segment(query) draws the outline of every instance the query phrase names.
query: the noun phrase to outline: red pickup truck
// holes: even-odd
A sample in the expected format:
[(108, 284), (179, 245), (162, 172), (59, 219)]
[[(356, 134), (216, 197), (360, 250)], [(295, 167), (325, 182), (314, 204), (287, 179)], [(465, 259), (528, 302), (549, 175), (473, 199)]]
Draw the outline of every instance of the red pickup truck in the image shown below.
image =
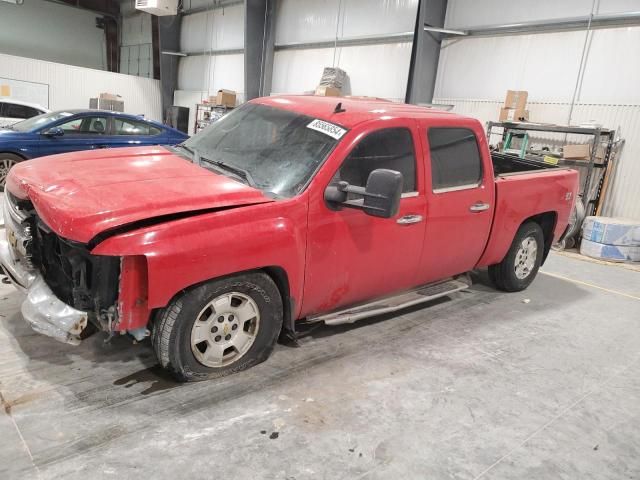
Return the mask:
[(32, 160), (15, 166), (9, 174), (5, 199), (6, 240), (0, 241), (0, 258), (5, 275), (26, 294), (21, 313), (35, 330), (69, 343), (79, 343), (91, 328), (141, 338), (149, 335), (160, 363), (183, 381), (223, 376), (266, 360), (280, 334), (295, 336), (296, 319), (340, 323), (400, 309), (469, 287), (468, 271), (485, 266), (498, 289), (520, 291), (531, 283), (553, 244), (564, 232), (577, 191), (577, 172), (491, 153), (480, 122), (456, 114), (379, 100), (296, 96), (253, 99), (178, 147), (143, 147), (71, 153)]

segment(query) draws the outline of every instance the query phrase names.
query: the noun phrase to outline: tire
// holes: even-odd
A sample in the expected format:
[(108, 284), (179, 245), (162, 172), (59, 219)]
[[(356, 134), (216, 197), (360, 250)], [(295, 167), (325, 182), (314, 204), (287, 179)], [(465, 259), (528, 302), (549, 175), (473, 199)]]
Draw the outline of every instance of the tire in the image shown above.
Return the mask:
[(11, 167), (25, 159), (17, 155), (9, 153), (0, 153), (0, 191), (4, 191), (7, 176)]
[(266, 360), (272, 351), (279, 335), (283, 320), (283, 308), (281, 294), (273, 281), (267, 274), (257, 272), (237, 275), (211, 281), (188, 290), (180, 294), (161, 312), (153, 327), (152, 342), (159, 363), (180, 381), (196, 381), (222, 377), (251, 367)]
[(527, 222), (521, 226), (517, 232), (506, 256), (500, 263), (489, 267), (488, 271), (490, 279), (498, 289), (509, 292), (521, 291), (527, 288), (535, 278), (541, 264), (544, 253), (544, 235), (539, 224), (532, 222)]

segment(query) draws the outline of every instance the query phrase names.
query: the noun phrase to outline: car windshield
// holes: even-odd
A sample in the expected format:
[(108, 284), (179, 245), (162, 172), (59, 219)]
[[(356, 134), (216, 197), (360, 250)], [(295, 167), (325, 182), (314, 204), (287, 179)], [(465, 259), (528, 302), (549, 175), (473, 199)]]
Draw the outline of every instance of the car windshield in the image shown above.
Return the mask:
[(14, 124), (11, 126), (13, 130), (17, 131), (26, 132), (32, 131), (43, 127), (69, 116), (73, 115), (72, 113), (64, 111), (56, 111), (58, 112), (45, 113)]
[[(262, 105), (248, 103), (236, 109), (184, 143), (184, 146), (200, 159), (200, 165), (206, 168), (212, 168), (224, 174), (233, 174), (265, 192), (281, 197), (290, 197), (299, 193), (306, 185), (317, 169), (321, 165), (337, 143), (338, 135), (321, 131), (313, 126), (314, 119), (298, 113)], [(339, 131), (343, 134), (345, 130), (327, 123), (321, 122)]]

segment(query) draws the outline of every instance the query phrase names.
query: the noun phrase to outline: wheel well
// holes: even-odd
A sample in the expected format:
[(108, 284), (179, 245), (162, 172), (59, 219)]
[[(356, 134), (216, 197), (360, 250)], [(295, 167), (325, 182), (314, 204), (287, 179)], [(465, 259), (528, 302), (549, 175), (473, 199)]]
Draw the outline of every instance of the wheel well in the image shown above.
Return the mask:
[(282, 267), (274, 266), (271, 266), (260, 269), (272, 278), (281, 294), (284, 316), (282, 329), (285, 334), (290, 334), (295, 336), (295, 320), (294, 316), (295, 304), (295, 299), (292, 298), (290, 294), (290, 286), (287, 273)]
[[(290, 286), (287, 273), (282, 267), (274, 266), (266, 267), (243, 271), (235, 272), (215, 278), (223, 278), (228, 276), (248, 273), (253, 272), (262, 272), (266, 274), (273, 280), (281, 295), (283, 310), (283, 332), (294, 335), (295, 331), (294, 325), (295, 321), (293, 313), (295, 309), (295, 299), (290, 296)], [(212, 278), (195, 284), (178, 291), (167, 304), (168, 305), (179, 295), (184, 292), (214, 279)], [(166, 306), (153, 309), (149, 318), (149, 326), (153, 323), (162, 310), (167, 307)]]
[(10, 154), (19, 157), (24, 160), (27, 160), (27, 157), (19, 153), (11, 151), (0, 151), (0, 155), (3, 154)]
[(528, 218), (523, 221), (522, 224), (529, 222), (534, 222), (540, 225), (543, 232), (544, 240), (544, 253), (542, 261), (543, 265), (552, 245), (554, 232), (557, 220), (557, 213), (552, 211), (535, 215)]

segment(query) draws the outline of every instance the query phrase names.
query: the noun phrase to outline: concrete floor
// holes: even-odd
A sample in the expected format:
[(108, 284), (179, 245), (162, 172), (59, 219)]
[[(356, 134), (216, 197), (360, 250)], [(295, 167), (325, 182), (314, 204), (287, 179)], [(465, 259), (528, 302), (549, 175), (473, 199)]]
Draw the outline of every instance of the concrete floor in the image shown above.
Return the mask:
[(307, 331), (300, 349), (279, 346), (268, 361), (248, 371), (216, 381), (178, 386), (157, 370), (150, 347), (119, 338), (107, 345), (97, 334), (78, 347), (67, 346), (33, 333), (18, 314), (20, 295), (7, 285), (0, 286), (0, 390), (5, 411), (0, 411), (0, 479), (48, 478), (331, 479), (481, 479), (625, 479), (640, 478), (640, 272), (552, 254), (538, 278), (526, 292), (504, 295), (479, 282), (469, 291), (420, 309), (339, 328), (322, 326)]

